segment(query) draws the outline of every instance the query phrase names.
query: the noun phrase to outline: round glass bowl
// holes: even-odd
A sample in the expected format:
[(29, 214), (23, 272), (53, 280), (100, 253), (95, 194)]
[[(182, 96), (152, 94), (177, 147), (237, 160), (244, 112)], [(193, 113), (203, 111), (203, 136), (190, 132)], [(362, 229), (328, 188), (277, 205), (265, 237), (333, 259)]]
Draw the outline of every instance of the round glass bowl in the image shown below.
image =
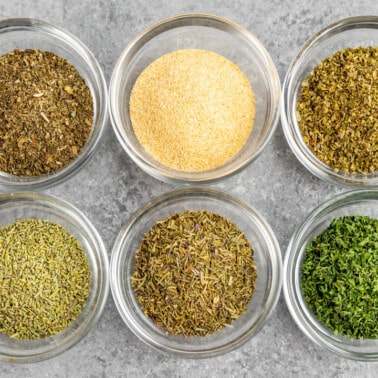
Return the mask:
[[(144, 206), (134, 214), (120, 232), (116, 240), (113, 248), (110, 266), (111, 288), (116, 305), (124, 321), (139, 338), (149, 345), (165, 352), (184, 357), (195, 358), (215, 356), (233, 350), (257, 334), (276, 305), (281, 290), (281, 256), (280, 249), (275, 236), (269, 226), (257, 211), (249, 207), (227, 194), (216, 190), (200, 188), (184, 188), (162, 195)], [(145, 235), (157, 221), (165, 219), (169, 216), (187, 210), (191, 211), (202, 210), (207, 210), (223, 216), (236, 224), (251, 244), (254, 250), (254, 256), (257, 272), (256, 289), (245, 313), (231, 325), (222, 330), (204, 337), (186, 337), (169, 334), (157, 326), (143, 314), (137, 299), (134, 294), (130, 279), (133, 274), (135, 253)]]
[(90, 291), (85, 306), (77, 318), (62, 332), (53, 336), (36, 340), (23, 340), (11, 338), (0, 332), (0, 360), (7, 362), (33, 362), (48, 359), (67, 350), (78, 342), (85, 336), (100, 317), (107, 299), (109, 285), (108, 278), (108, 256), (104, 245), (99, 234), (90, 222), (80, 211), (69, 204), (51, 196), (25, 192), (0, 194), (0, 227), (13, 223), (18, 220), (34, 218), (45, 220), (61, 225), (81, 243), (89, 261), (91, 273)]
[(95, 151), (107, 121), (108, 108), (107, 99), (107, 86), (101, 68), (93, 55), (85, 45), (73, 35), (62, 29), (42, 21), (27, 18), (0, 20), (0, 56), (14, 50), (37, 49), (51, 52), (66, 60), (75, 67), (90, 89), (93, 101), (94, 112), (91, 132), (83, 148), (79, 151), (78, 156), (67, 165), (54, 173), (38, 176), (17, 176), (0, 171), (0, 189), (11, 191), (42, 189), (53, 186), (67, 179), (82, 168)]
[[(205, 14), (185, 14), (161, 20), (150, 26), (132, 40), (120, 56), (116, 64), (111, 78), (109, 95), (111, 120), (116, 134), (122, 146), (134, 162), (149, 174), (163, 181), (174, 183), (188, 183), (192, 184), (210, 182), (234, 174), (251, 162), (260, 154), (273, 134), (279, 118), (278, 105), (280, 94), (280, 83), (276, 69), (269, 55), (262, 44), (250, 32), (238, 25), (224, 18)], [(172, 169), (158, 162), (147, 153), (138, 141), (134, 133), (130, 118), (129, 107), (130, 95), (135, 82), (144, 69), (155, 60), (165, 54), (178, 50), (187, 48), (210, 50), (223, 56), (238, 66), (251, 83), (254, 92), (256, 104), (256, 114), (252, 132), (248, 140), (236, 156), (217, 168), (210, 170), (198, 172), (185, 172)]]
[(344, 216), (363, 215), (378, 219), (378, 190), (362, 189), (344, 193), (327, 201), (311, 212), (292, 237), (289, 243), (284, 262), (284, 269), (283, 290), (287, 305), (293, 318), (302, 331), (313, 341), (322, 347), (344, 357), (357, 360), (378, 360), (378, 340), (365, 340), (349, 339), (345, 336), (335, 334), (323, 324), (319, 322), (305, 303), (301, 289), (301, 267), (305, 254), (307, 246), (314, 237), (318, 235), (329, 226), (333, 219)]
[(340, 50), (356, 47), (378, 45), (378, 17), (370, 16), (363, 16), (344, 19), (327, 27), (311, 37), (299, 51), (289, 68), (282, 87), (281, 118), (283, 130), (289, 145), (300, 162), (312, 173), (323, 180), (340, 183), (351, 186), (378, 186), (378, 172), (366, 174), (351, 174), (336, 172), (330, 167), (318, 159), (307, 146), (303, 139), (297, 120), (296, 113), (297, 103), (301, 89), (301, 84), (313, 69), (325, 59)]

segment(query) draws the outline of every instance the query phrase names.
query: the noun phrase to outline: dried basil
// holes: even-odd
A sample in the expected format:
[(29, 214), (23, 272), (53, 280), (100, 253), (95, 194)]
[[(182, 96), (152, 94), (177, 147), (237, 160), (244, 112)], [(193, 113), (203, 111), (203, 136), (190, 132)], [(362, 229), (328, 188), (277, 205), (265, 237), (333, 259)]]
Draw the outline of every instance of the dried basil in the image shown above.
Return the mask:
[(93, 115), (93, 101), (89, 88), (74, 66), (64, 59), (51, 52), (29, 49), (21, 51), (17, 49), (0, 57), (0, 170), (13, 175), (22, 176), (38, 176), (55, 172), (68, 164), (77, 156), (87, 140), (91, 130)]

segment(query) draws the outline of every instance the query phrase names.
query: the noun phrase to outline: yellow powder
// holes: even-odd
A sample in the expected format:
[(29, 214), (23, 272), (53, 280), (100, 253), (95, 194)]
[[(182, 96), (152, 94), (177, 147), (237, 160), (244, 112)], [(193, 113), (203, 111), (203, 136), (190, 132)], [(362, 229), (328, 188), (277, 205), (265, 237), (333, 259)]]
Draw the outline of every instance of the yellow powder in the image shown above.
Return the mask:
[(183, 49), (164, 55), (151, 63), (139, 76), (132, 90), (130, 101), (130, 114), (133, 128), (137, 138), (145, 150), (160, 163), (176, 170), (191, 172), (196, 172), (216, 168), (235, 156), (245, 143), (252, 130), (255, 114), (255, 99), (250, 83), (237, 65), (220, 55), (206, 50), (192, 49)]

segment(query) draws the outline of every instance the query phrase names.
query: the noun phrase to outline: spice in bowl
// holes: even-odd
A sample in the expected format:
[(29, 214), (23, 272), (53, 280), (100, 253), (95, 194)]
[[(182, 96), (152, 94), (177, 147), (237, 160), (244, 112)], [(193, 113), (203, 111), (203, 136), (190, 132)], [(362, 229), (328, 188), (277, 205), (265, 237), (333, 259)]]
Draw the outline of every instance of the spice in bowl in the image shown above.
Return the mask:
[(300, 95), (297, 104), (297, 119), (304, 141), (317, 158), (337, 172), (343, 172), (349, 174), (368, 174), (378, 171), (378, 47), (358, 47), (341, 50), (321, 62), (308, 76), (302, 83)]
[(165, 166), (179, 171), (198, 172), (217, 168), (235, 156), (245, 144), (252, 131), (255, 115), (255, 99), (250, 83), (239, 67), (221, 55), (207, 50), (197, 49), (183, 49), (166, 54), (157, 59), (144, 69), (137, 79), (132, 90), (130, 100), (130, 117), (136, 137), (142, 146), (152, 157)]
[(301, 286), (305, 302), (319, 321), (323, 323), (337, 335), (343, 335), (350, 338), (378, 339), (378, 220), (367, 216), (356, 215), (336, 218), (331, 222), (330, 226), (314, 238), (307, 247), (302, 265)]
[(136, 297), (145, 315), (168, 334), (174, 334), (187, 337), (194, 336), (205, 336), (220, 330), (231, 324), (245, 312), (254, 292), (257, 273), (251, 245), (235, 224), (222, 216), (205, 210), (177, 213), (163, 220), (157, 222), (145, 236), (135, 254), (135, 266), (131, 281)]
[(0, 170), (6, 173), (18, 176), (39, 176), (53, 173), (69, 164), (80, 152), (87, 140), (91, 130), (93, 115), (93, 102), (90, 90), (76, 68), (65, 59), (58, 56), (51, 52), (34, 49), (20, 50), (16, 49), (0, 57)]
[(79, 242), (67, 231), (61, 226), (46, 220), (32, 219), (23, 219), (0, 228), (0, 331), (14, 339), (33, 340), (53, 336), (65, 330), (77, 317), (81, 313), (89, 293), (90, 281), (91, 276), (88, 259)]

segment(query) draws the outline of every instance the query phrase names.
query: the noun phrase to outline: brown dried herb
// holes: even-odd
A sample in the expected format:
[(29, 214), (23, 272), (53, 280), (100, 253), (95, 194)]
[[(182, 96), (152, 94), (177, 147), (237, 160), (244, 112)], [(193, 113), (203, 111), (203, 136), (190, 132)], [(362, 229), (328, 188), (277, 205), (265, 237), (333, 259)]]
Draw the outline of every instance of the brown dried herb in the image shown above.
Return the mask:
[(337, 52), (320, 63), (302, 83), (301, 93), (297, 105), (297, 119), (305, 142), (318, 158), (336, 171), (367, 174), (378, 170), (378, 47), (359, 47), (345, 49)]
[(253, 256), (253, 249), (243, 233), (238, 229), (234, 223), (219, 215), (203, 210), (178, 213), (156, 223), (146, 235), (136, 253), (134, 271), (131, 281), (137, 298), (145, 314), (168, 333), (186, 336), (205, 336), (222, 329), (240, 317), (245, 311), (254, 291), (257, 272)]
[(90, 91), (85, 82), (76, 69), (66, 60), (51, 52), (29, 49), (21, 51), (17, 49), (0, 57), (0, 171), (19, 176), (38, 176), (54, 172), (65, 166), (76, 157), (85, 143), (91, 130), (93, 115), (93, 103)]

